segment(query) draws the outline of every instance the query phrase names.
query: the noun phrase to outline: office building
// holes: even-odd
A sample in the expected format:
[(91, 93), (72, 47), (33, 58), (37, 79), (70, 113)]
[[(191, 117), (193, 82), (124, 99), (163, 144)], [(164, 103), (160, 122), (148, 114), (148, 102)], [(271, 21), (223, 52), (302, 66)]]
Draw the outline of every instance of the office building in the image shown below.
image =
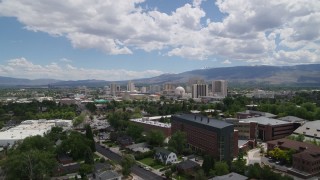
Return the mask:
[(161, 91), (161, 86), (159, 85), (150, 85), (149, 89), (149, 93), (160, 93)]
[[(289, 122), (271, 118), (267, 118), (267, 117), (262, 116), (260, 117), (254, 117), (245, 119), (241, 119), (235, 126), (235, 129), (238, 129), (243, 131), (244, 133), (240, 132), (241, 136), (243, 135), (246, 136), (246, 130), (250, 138), (253, 137), (257, 136), (257, 138), (263, 141), (268, 141), (283, 138), (292, 134), (296, 127), (294, 123)], [(243, 129), (246, 128), (247, 130)]]
[(228, 161), (232, 160), (234, 156), (237, 156), (238, 150), (238, 139), (237, 134), (234, 130), (234, 126), (232, 124), (200, 115), (190, 114), (177, 114), (171, 117), (171, 131), (173, 135), (176, 131), (181, 131), (186, 133), (188, 146), (194, 151), (206, 153), (212, 155), (215, 159), (220, 160)]
[(315, 120), (317, 121), (309, 121), (304, 124), (296, 129), (293, 133), (293, 134), (298, 136), (299, 135), (304, 135), (304, 136), (306, 140), (316, 141), (320, 142), (320, 120)]
[(277, 147), (283, 150), (288, 150), (293, 149), (295, 153), (295, 154), (292, 155), (292, 168), (288, 169), (288, 172), (297, 176), (304, 178), (309, 178), (315, 175), (320, 174), (320, 147), (309, 143), (296, 141), (284, 138), (272, 141), (267, 142), (268, 151), (272, 150), (276, 147)]
[(223, 80), (214, 80), (216, 81), (212, 81), (212, 92), (214, 96), (226, 97), (227, 95), (227, 81)]
[(169, 118), (172, 116), (170, 115), (166, 115), (168, 116), (163, 116), (145, 117), (141, 118), (131, 119), (130, 120), (132, 123), (137, 124), (143, 127), (145, 132), (149, 132), (150, 131), (155, 130), (163, 132), (166, 138), (167, 137), (171, 135), (171, 124), (169, 123), (162, 123), (158, 121), (162, 118), (161, 117), (165, 118)]
[(133, 82), (131, 81), (129, 81), (127, 87), (127, 91), (132, 92), (136, 91), (135, 90), (135, 86)]
[(198, 98), (206, 96), (208, 96), (208, 85), (206, 84), (193, 84), (192, 87), (192, 98)]
[(110, 95), (115, 96), (116, 96), (117, 92), (120, 92), (120, 86), (116, 85), (118, 84), (112, 83), (110, 85)]

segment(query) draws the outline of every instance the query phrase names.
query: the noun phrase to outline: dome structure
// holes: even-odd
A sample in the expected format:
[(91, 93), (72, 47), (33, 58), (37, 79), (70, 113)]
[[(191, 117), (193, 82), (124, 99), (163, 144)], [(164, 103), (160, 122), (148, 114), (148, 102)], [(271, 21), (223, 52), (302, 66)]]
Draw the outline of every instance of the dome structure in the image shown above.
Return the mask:
[(185, 89), (182, 87), (180, 86), (176, 88), (175, 91), (175, 95), (182, 96), (185, 94)]

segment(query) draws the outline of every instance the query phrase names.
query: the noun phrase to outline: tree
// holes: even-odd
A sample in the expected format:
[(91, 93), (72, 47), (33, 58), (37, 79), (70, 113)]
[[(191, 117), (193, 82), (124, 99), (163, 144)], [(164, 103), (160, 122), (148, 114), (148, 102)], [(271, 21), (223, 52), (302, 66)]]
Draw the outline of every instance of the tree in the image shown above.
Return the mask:
[(140, 138), (141, 138), (143, 130), (143, 127), (142, 126), (130, 123), (126, 131), (127, 134), (131, 137), (136, 140)]
[(306, 137), (302, 134), (299, 134), (296, 138), (295, 140), (298, 141), (303, 142), (305, 138)]
[(135, 164), (135, 160), (133, 156), (128, 154), (127, 154), (125, 155), (124, 155), (121, 161), (122, 170), (122, 174), (125, 176), (128, 176), (131, 172), (131, 167)]
[(53, 168), (55, 167), (57, 163), (55, 158), (54, 157), (53, 153), (46, 151), (42, 151), (35, 149), (36, 150), (31, 149), (31, 150), (21, 152), (17, 150), (15, 150), (8, 155), (8, 157), (5, 162), (3, 167), (5, 172), (8, 179), (45, 179), (49, 178)]
[(84, 157), (86, 165), (87, 164), (94, 164), (94, 159), (93, 154), (90, 148), (88, 147), (85, 152)]
[(195, 180), (207, 180), (208, 179), (205, 174), (203, 170), (201, 169), (200, 169), (196, 172), (195, 176)]
[(147, 135), (147, 140), (150, 145), (157, 146), (162, 146), (165, 139), (165, 137), (163, 133), (163, 132), (155, 130), (151, 130)]
[(202, 170), (203, 169), (205, 174), (208, 176), (210, 172), (210, 170), (212, 170), (214, 168), (215, 164), (214, 158), (210, 155), (206, 155), (205, 154), (204, 159), (202, 166)]
[(85, 128), (86, 132), (85, 134), (87, 138), (90, 142), (90, 147), (93, 152), (94, 152), (96, 151), (94, 138), (91, 127), (89, 126), (91, 125), (86, 125)]
[(171, 179), (172, 175), (172, 171), (170, 169), (165, 171), (165, 175), (166, 179)]
[(217, 176), (221, 176), (229, 173), (229, 168), (226, 162), (216, 162), (214, 166), (215, 172)]
[(176, 132), (172, 135), (170, 140), (169, 141), (169, 147), (176, 151), (178, 154), (182, 154), (182, 153), (186, 146), (187, 141), (186, 137), (186, 133), (179, 131)]
[(241, 153), (239, 153), (237, 158), (236, 160), (232, 162), (231, 167), (232, 171), (233, 171), (240, 174), (244, 174), (244, 173), (246, 169), (246, 159), (243, 158), (243, 154)]
[(94, 168), (95, 167), (91, 164), (81, 164), (80, 167), (79, 172), (82, 177), (84, 177), (88, 174), (92, 173)]
[(87, 102), (86, 107), (91, 113), (94, 113), (97, 109), (96, 105), (93, 103), (88, 103)]
[(39, 135), (35, 136), (33, 136), (25, 138), (21, 144), (19, 145), (17, 149), (20, 151), (27, 151), (35, 149), (40, 150), (45, 150), (50, 151), (48, 150), (53, 150), (53, 143), (48, 139)]
[(71, 132), (67, 139), (63, 140), (61, 144), (57, 147), (57, 152), (60, 153), (67, 154), (65, 153), (70, 153), (73, 159), (75, 160), (84, 159), (84, 154), (88, 147), (91, 148), (90, 146), (92, 142), (93, 141), (88, 140), (84, 135), (78, 132)]
[(50, 132), (46, 135), (47, 138), (53, 142), (55, 142), (60, 139), (61, 139), (61, 140), (66, 138), (66, 134), (63, 132), (63, 128), (61, 127), (52, 127)]

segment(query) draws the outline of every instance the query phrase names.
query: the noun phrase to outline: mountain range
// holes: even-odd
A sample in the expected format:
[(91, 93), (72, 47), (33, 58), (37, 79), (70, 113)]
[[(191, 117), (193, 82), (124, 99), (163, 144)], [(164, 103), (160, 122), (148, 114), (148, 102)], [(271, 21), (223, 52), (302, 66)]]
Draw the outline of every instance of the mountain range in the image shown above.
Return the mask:
[[(246, 66), (228, 67), (210, 68), (194, 70), (176, 74), (164, 74), (156, 77), (139, 79), (131, 80), (136, 84), (142, 84), (146, 85), (150, 84), (177, 83), (185, 83), (191, 78), (195, 77), (203, 79), (206, 81), (216, 80), (221, 79), (226, 80), (231, 84), (237, 85), (242, 84), (249, 84), (253, 85), (257, 84), (272, 85), (306, 86), (320, 86), (320, 64), (310, 64), (306, 65), (284, 66)], [(0, 86), (45, 86), (49, 85), (55, 87), (68, 87), (83, 86), (83, 85), (91, 87), (104, 86), (110, 83), (112, 81), (96, 80), (88, 80), (66, 81), (51, 79), (35, 79), (35, 80), (4, 77), (0, 77)], [(125, 84), (128, 82), (126, 81), (118, 81), (114, 83)]]

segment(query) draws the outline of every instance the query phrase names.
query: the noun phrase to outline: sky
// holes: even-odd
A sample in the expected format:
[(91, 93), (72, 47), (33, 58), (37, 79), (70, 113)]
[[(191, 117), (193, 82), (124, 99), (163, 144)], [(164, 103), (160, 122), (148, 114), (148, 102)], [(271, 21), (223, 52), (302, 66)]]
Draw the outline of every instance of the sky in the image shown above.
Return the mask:
[(272, 65), (277, 66), (320, 63), (320, 0), (188, 0), (53, 0), (0, 0), (0, 76), (35, 79), (46, 78), (65, 80), (74, 80), (95, 79), (116, 81), (158, 76), (165, 73), (179, 73), (196, 69), (237, 66)]

